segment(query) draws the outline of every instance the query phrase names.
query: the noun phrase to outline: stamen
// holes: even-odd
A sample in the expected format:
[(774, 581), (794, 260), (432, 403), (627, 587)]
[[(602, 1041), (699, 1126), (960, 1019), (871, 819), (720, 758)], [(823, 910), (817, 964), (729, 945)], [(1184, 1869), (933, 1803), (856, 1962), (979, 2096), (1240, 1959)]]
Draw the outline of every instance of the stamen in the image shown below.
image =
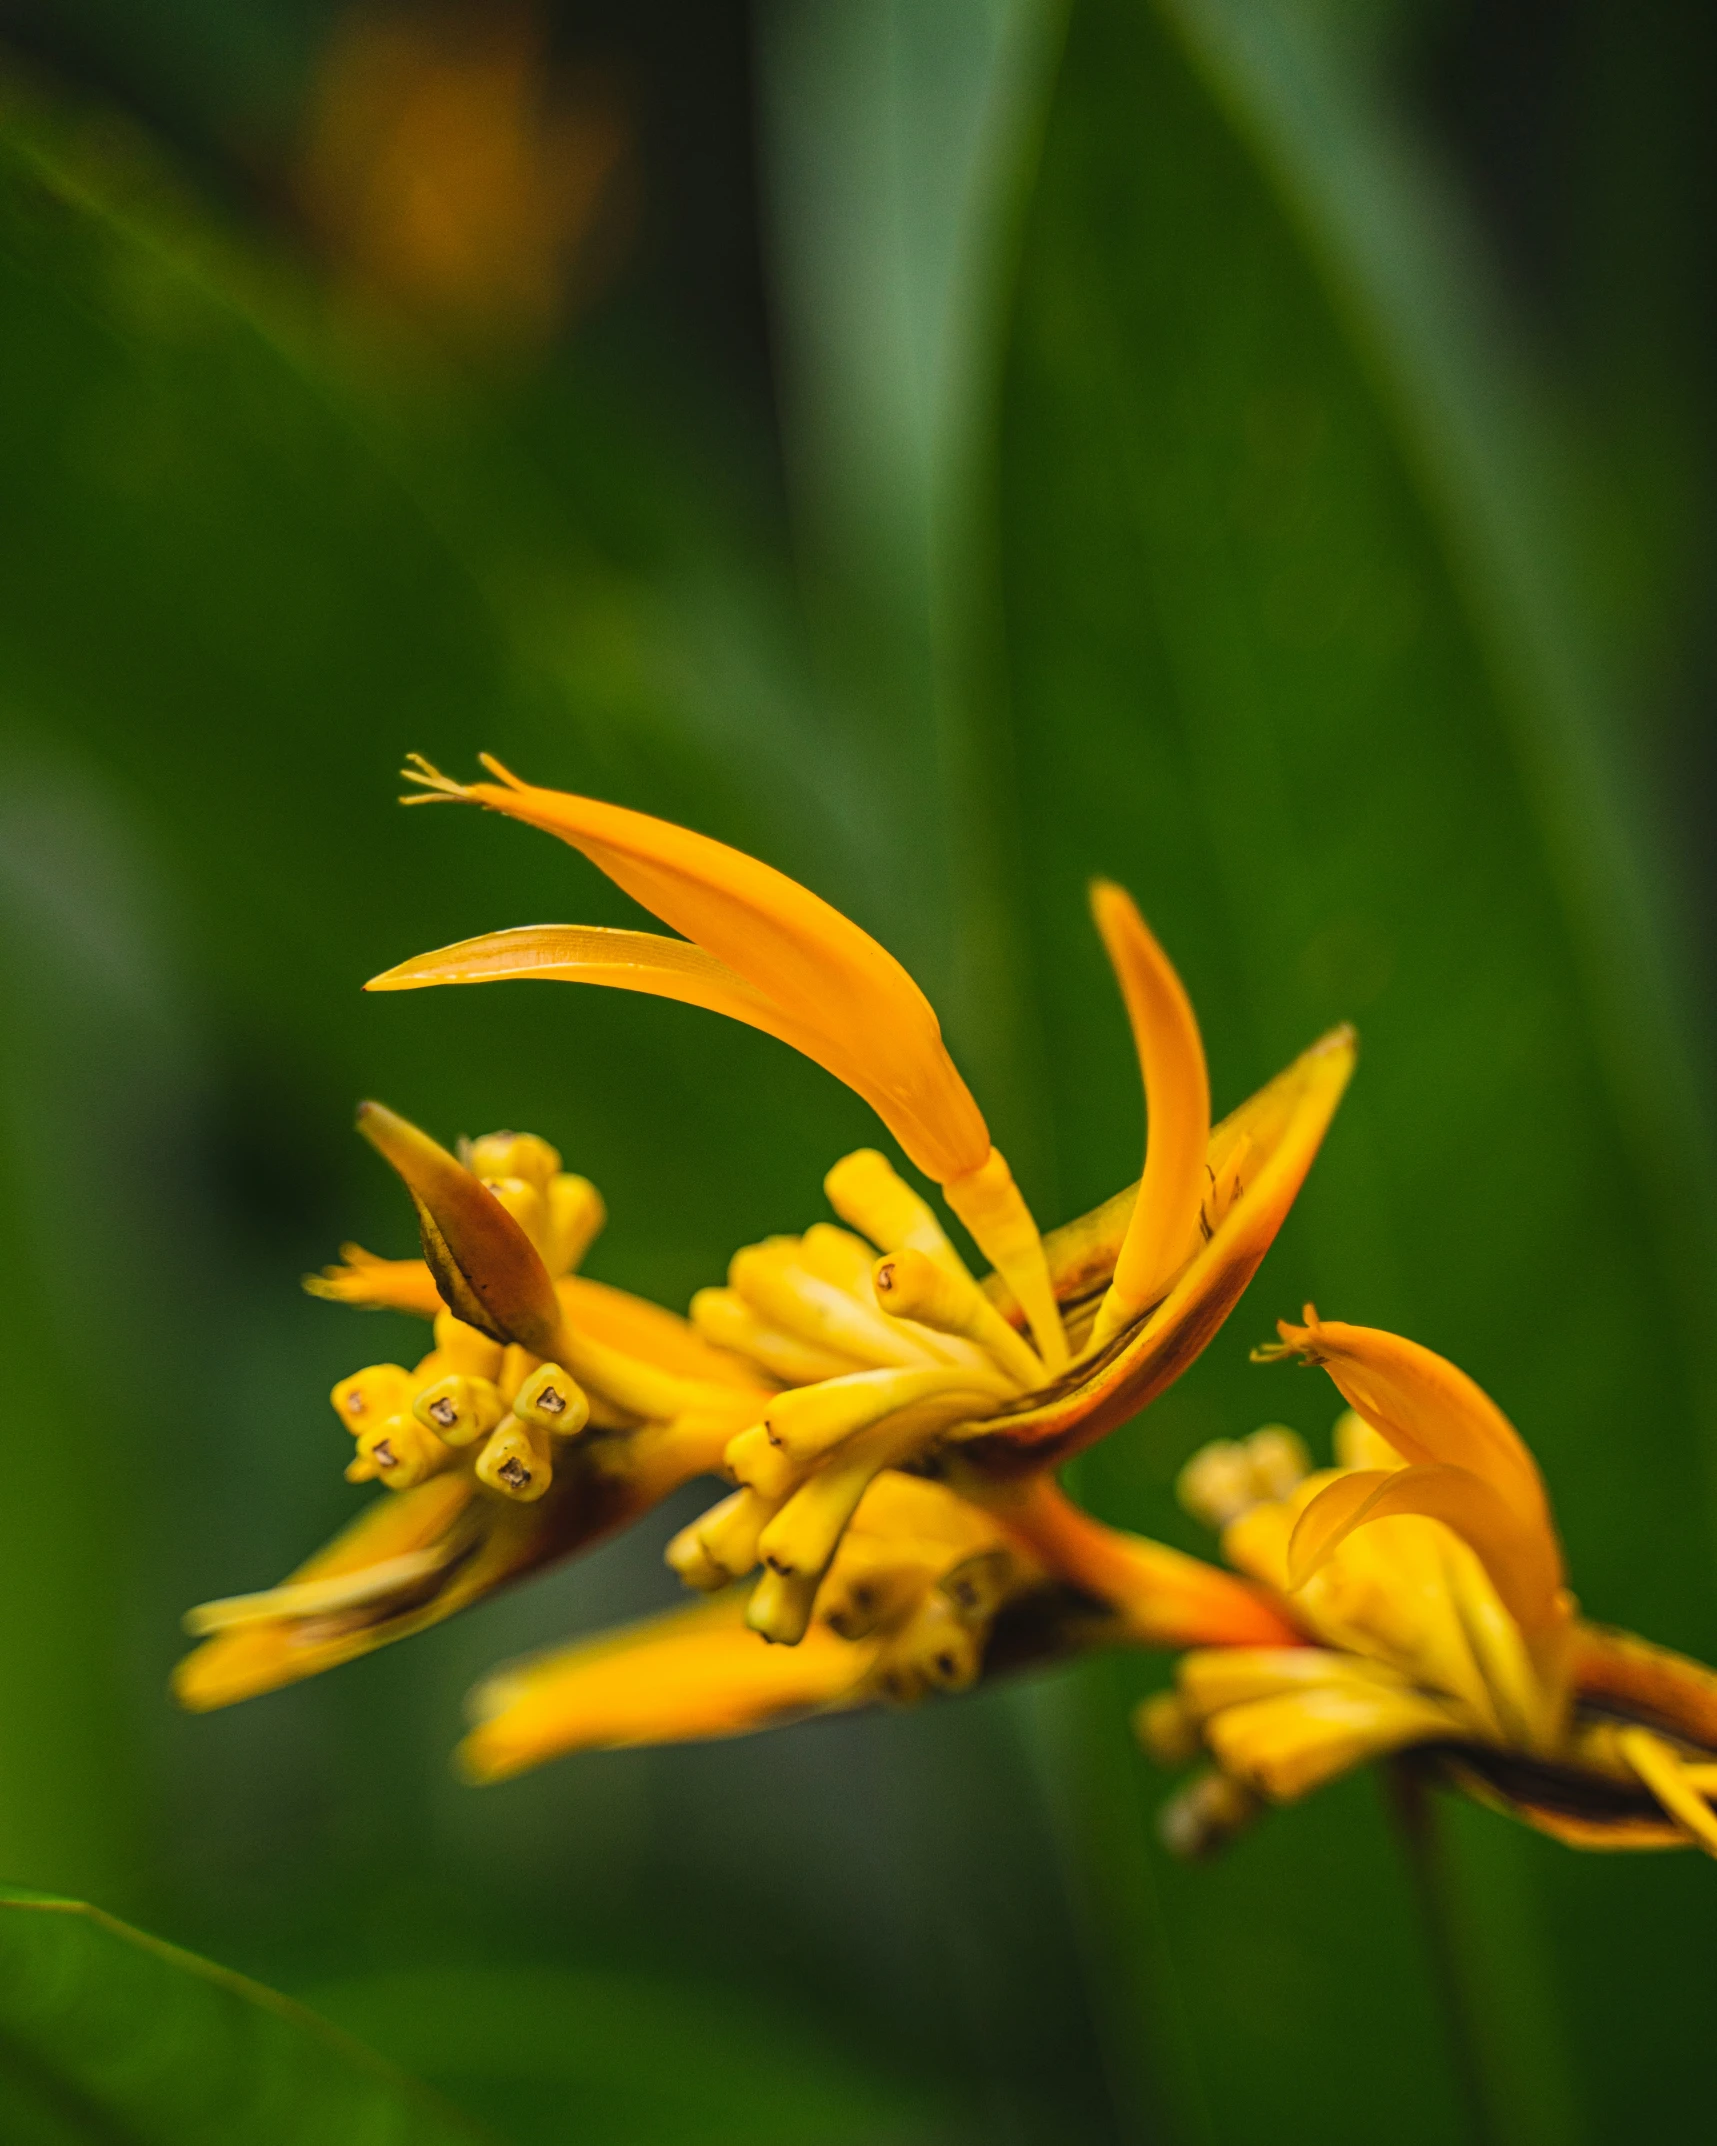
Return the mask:
[(589, 1403), (584, 1393), (557, 1363), (544, 1362), (522, 1383), (512, 1402), (513, 1412), (520, 1420), (562, 1438), (569, 1438), (583, 1429), (589, 1418)]
[(490, 1434), (506, 1412), (499, 1391), (490, 1379), (452, 1373), (423, 1388), (412, 1403), (416, 1420), (451, 1446), (461, 1449)]
[(499, 1494), (521, 1503), (533, 1503), (546, 1493), (552, 1483), (552, 1467), (545, 1449), (534, 1442), (526, 1425), (510, 1414), (492, 1433), (474, 1468), (477, 1479)]
[(451, 1448), (432, 1430), (406, 1414), (396, 1414), (360, 1433), (355, 1459), (345, 1472), (348, 1481), (380, 1480), (392, 1491), (408, 1490), (452, 1464)]
[(271, 1621), (325, 1616), (365, 1605), (405, 1591), (443, 1568), (453, 1556), (453, 1546), (446, 1544), (406, 1553), (359, 1570), (322, 1580), (291, 1582), (273, 1589), (208, 1602), (188, 1610), (182, 1621), (185, 1632), (196, 1638), (241, 1625)]
[(335, 1411), (354, 1433), (405, 1410), (410, 1404), (410, 1376), (402, 1366), (392, 1363), (368, 1366), (335, 1384), (330, 1396)]

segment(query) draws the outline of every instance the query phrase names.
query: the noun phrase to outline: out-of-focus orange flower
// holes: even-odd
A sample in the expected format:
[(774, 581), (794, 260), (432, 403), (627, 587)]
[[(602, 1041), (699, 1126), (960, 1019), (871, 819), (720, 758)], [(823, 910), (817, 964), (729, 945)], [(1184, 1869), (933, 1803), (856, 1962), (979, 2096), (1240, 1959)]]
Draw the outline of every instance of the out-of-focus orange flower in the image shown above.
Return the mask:
[(613, 82), (559, 73), (549, 65), (542, 23), (530, 8), (469, 6), (409, 10), (360, 7), (338, 24), (322, 55), (309, 106), (306, 138), (297, 176), (300, 202), (339, 280), (363, 311), (411, 323), (456, 342), (511, 345), (539, 341), (602, 277), (625, 237), (630, 131)]

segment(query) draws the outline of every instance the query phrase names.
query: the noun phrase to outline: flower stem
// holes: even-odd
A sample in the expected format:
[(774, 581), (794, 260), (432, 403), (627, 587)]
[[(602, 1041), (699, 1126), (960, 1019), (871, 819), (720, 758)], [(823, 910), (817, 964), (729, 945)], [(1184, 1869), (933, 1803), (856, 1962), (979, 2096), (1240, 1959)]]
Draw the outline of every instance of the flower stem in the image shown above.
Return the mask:
[(1452, 1894), (1446, 1847), (1433, 1795), (1424, 1771), (1408, 1757), (1396, 1757), (1384, 1767), (1387, 1800), (1417, 1905), (1433, 1980), (1444, 2023), (1464, 2136), (1474, 2146), (1502, 2146), (1489, 2100), (1486, 2071), (1470, 1990), (1461, 1964), (1462, 1936)]

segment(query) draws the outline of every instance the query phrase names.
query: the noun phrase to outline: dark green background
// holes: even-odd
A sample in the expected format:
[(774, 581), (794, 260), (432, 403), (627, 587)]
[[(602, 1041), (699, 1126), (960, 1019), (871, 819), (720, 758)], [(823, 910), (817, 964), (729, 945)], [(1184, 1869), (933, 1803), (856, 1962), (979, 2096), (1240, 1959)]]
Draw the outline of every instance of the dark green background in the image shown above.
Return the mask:
[[(827, 1162), (877, 1132), (858, 1102), (766, 1040), (660, 1003), (522, 988), (363, 1000), (360, 980), (407, 953), (501, 924), (636, 915), (568, 851), (497, 821), (391, 805), (405, 749), (466, 771), (476, 750), (746, 844), (849, 908), (921, 976), (1042, 1220), (1091, 1205), (1137, 1168), (1140, 1104), (1122, 1016), (1083, 907), (1094, 872), (1130, 885), (1186, 974), (1226, 1109), (1336, 1018), (1360, 1024), (1362, 1069), (1300, 1206), (1233, 1323), (1180, 1388), (1082, 1464), (1080, 1488), (1106, 1515), (1201, 1549), (1170, 1488), (1194, 1444), (1280, 1417), (1321, 1442), (1337, 1404), (1321, 1379), (1248, 1366), (1246, 1348), (1301, 1304), (1410, 1331), (1480, 1377), (1542, 1456), (1587, 1610), (1709, 1657), (1717, 1648), (1711, 1528), (1713, 1216), (1705, 1021), (1708, 333), (1688, 100), (1704, 59), (1693, 14), (1643, 13), (1634, 39), (1575, 9), (1542, 53), (1529, 18), (1290, 0), (953, 0), (559, 13), (564, 48), (628, 39), (657, 187), (635, 268), (590, 318), (531, 363), (403, 362), (350, 335), (258, 170), (286, 157), (326, 9), (20, 7), (0, 151), (0, 1167), (9, 1453), (0, 1580), (0, 1875), (81, 1895), (303, 1996), (513, 2141), (1448, 2141), (1467, 2137), (1450, 2027), (1375, 1782), (1342, 1783), (1202, 1869), (1167, 1862), (1124, 1715), (1163, 1664), (1097, 1664), (962, 1704), (694, 1751), (584, 1758), (479, 1794), (447, 1776), (462, 1690), (497, 1658), (668, 1599), (658, 1550), (683, 1512), (401, 1650), (233, 1713), (185, 1721), (162, 1698), (183, 1605), (271, 1580), (352, 1509), (326, 1387), (416, 1336), (295, 1292), (344, 1235), (403, 1253), (410, 1230), (348, 1114), (370, 1092), (448, 1136), (516, 1123), (553, 1138), (610, 1202), (591, 1272), (682, 1305), (741, 1242), (815, 1218)], [(1712, 1880), (1693, 1857), (1584, 1858), (1464, 1809), (1448, 1813), (1458, 1980), (1494, 2136), (1587, 2145), (1697, 2125), (1705, 2103)]]

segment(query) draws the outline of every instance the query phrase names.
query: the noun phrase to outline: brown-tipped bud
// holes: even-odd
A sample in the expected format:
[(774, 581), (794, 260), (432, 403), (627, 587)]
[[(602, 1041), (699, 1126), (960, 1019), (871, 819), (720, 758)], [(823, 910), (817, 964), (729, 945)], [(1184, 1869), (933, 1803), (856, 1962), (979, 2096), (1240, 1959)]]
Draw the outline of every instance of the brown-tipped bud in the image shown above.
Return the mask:
[(551, 1182), (561, 1169), (562, 1157), (552, 1145), (534, 1134), (503, 1131), (487, 1134), (467, 1143), (461, 1158), (471, 1173), (482, 1180), (515, 1179), (529, 1183), (544, 1200), (547, 1196)]
[(1152, 1694), (1133, 1711), (1132, 1725), (1136, 1738), (1152, 1761), (1168, 1771), (1186, 1765), (1204, 1748), (1199, 1721), (1174, 1690)]
[(880, 1545), (869, 1555), (849, 1536), (823, 1587), (818, 1608), (824, 1622), (841, 1638), (855, 1641), (903, 1621), (920, 1603), (929, 1586), (930, 1573), (924, 1561), (900, 1554), (892, 1544)]
[(687, 1587), (706, 1593), (713, 1593), (729, 1585), (732, 1577), (725, 1568), (715, 1563), (704, 1548), (699, 1533), (700, 1521), (681, 1529), (670, 1541), (665, 1552), (665, 1561)]
[(1227, 1775), (1212, 1770), (1194, 1778), (1163, 1806), (1158, 1817), (1158, 1834), (1165, 1848), (1181, 1860), (1199, 1860), (1219, 1852), (1250, 1827), (1265, 1807), (1260, 1798)]
[(807, 1229), (799, 1242), (798, 1257), (805, 1270), (869, 1304), (872, 1300), (871, 1273), (875, 1256), (870, 1246), (861, 1238), (828, 1224), (816, 1224)]
[(722, 1460), (727, 1474), (737, 1483), (753, 1489), (768, 1499), (779, 1499), (785, 1497), (803, 1476), (805, 1464), (792, 1458), (761, 1422), (736, 1435), (726, 1446)]
[(962, 1623), (943, 1595), (931, 1592), (895, 1639), (887, 1645), (878, 1675), (882, 1695), (894, 1705), (912, 1705), (932, 1691), (953, 1693), (966, 1690), (977, 1681), (982, 1665), (984, 1636)]
[(458, 1318), (499, 1340), (520, 1344), (542, 1357), (555, 1355), (562, 1315), (552, 1280), (528, 1234), (475, 1175), (424, 1132), (378, 1103), (360, 1105), (357, 1128), (400, 1175), (416, 1205), (424, 1255), (444, 1303)]
[(914, 1249), (954, 1275), (965, 1274), (964, 1265), (929, 1206), (896, 1172), (879, 1150), (861, 1149), (838, 1161), (824, 1178), (824, 1191), (836, 1213), (885, 1251)]
[(886, 1255), (874, 1265), (873, 1284), (877, 1302), (892, 1316), (911, 1319), (935, 1331), (975, 1341), (1011, 1377), (1027, 1388), (1044, 1383), (1044, 1367), (1031, 1346), (1012, 1328), (967, 1274), (949, 1271), (910, 1246)]
[(771, 1643), (797, 1646), (809, 1626), (818, 1586), (818, 1575), (786, 1575), (766, 1568), (755, 1584), (748, 1604), (746, 1621), (749, 1628)]
[(552, 1466), (545, 1448), (527, 1426), (509, 1414), (492, 1433), (475, 1466), (475, 1475), (486, 1487), (515, 1502), (531, 1503), (542, 1497), (552, 1484)]
[(697, 1537), (708, 1560), (729, 1578), (740, 1578), (758, 1563), (758, 1543), (763, 1530), (774, 1516), (776, 1504), (750, 1489), (741, 1489), (712, 1508), (695, 1525)]
[(412, 1401), (412, 1413), (419, 1424), (451, 1446), (462, 1448), (490, 1434), (506, 1411), (493, 1381), (454, 1373), (442, 1377), (420, 1390)]
[(411, 1375), (401, 1366), (389, 1363), (366, 1367), (337, 1383), (329, 1396), (337, 1415), (355, 1435), (361, 1435), (410, 1407)]
[(558, 1276), (577, 1268), (587, 1250), (606, 1224), (606, 1208), (601, 1195), (594, 1185), (581, 1176), (565, 1173), (555, 1176), (548, 1189), (547, 1216), (543, 1249), (551, 1274)]
[(360, 1434), (356, 1457), (347, 1472), (348, 1480), (379, 1480), (392, 1490), (409, 1490), (450, 1464), (452, 1456), (446, 1443), (403, 1411)]
[(435, 1346), (448, 1372), (494, 1381), (498, 1377), (503, 1355), (503, 1347), (480, 1330), (467, 1324), (444, 1308), (434, 1319)]
[(1000, 1546), (970, 1555), (944, 1574), (937, 1587), (961, 1622), (971, 1627), (987, 1626), (1005, 1602), (1017, 1575), (1016, 1561), (1007, 1549)]
[(546, 1362), (538, 1366), (520, 1385), (511, 1402), (513, 1413), (524, 1422), (558, 1437), (571, 1437), (584, 1428), (589, 1418), (589, 1402), (583, 1391), (558, 1364)]

